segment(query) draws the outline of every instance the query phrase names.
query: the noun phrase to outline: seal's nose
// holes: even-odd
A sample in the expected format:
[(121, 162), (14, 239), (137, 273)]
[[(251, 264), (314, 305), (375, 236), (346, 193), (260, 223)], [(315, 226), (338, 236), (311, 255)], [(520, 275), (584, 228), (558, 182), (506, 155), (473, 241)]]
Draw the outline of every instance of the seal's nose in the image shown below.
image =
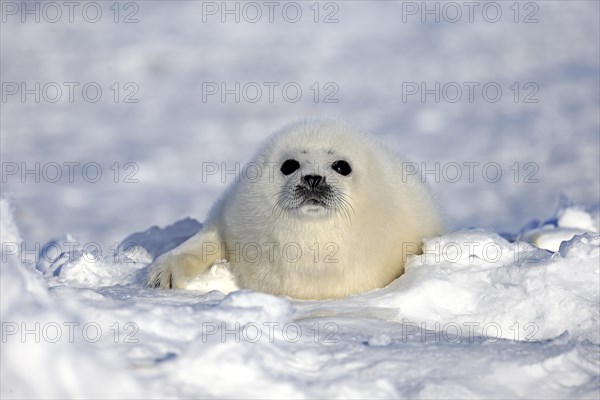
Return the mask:
[(311, 189), (315, 189), (319, 184), (322, 181), (323, 177), (319, 175), (304, 175), (303, 179), (308, 185)]

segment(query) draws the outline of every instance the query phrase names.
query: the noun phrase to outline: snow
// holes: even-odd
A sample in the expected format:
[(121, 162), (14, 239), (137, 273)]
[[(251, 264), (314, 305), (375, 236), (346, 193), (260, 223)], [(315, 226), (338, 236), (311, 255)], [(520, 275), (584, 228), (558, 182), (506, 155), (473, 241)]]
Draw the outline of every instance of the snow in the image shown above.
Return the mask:
[[(0, 31), (2, 98), (0, 113), (2, 181), (0, 208), (1, 247), (0, 311), (2, 323), (0, 390), (1, 398), (163, 398), (167, 397), (294, 398), (596, 398), (600, 397), (600, 185), (599, 2), (558, 0), (521, 3), (519, 23), (513, 23), (513, 2), (497, 2), (504, 10), (501, 22), (488, 23), (477, 8), (473, 21), (463, 20), (422, 23), (419, 13), (403, 21), (402, 7), (423, 2), (337, 1), (339, 23), (313, 23), (312, 2), (300, 2), (306, 18), (293, 25), (283, 20), (221, 23), (219, 14), (202, 23), (202, 2), (149, 1), (120, 3), (120, 20), (137, 7), (137, 24), (115, 23), (113, 2), (99, 2), (104, 16), (97, 24), (83, 20), (78, 6), (72, 23), (66, 7), (58, 23), (25, 21), (8, 10), (26, 3), (3, 1)], [(199, 230), (210, 206), (233, 180), (232, 174), (272, 132), (295, 119), (315, 115), (339, 115), (376, 136), (430, 174), (424, 175), (447, 219), (448, 233), (425, 241), (425, 254), (410, 259), (405, 274), (385, 288), (340, 300), (304, 301), (241, 290), (225, 259), (188, 284), (188, 290), (155, 290), (142, 286), (145, 268), (152, 260)], [(215, 97), (203, 102), (202, 83), (233, 83), (296, 82), (303, 88), (303, 98), (296, 103), (266, 97), (255, 103)], [(404, 100), (403, 83), (424, 83), (427, 89), (457, 81), (464, 97), (456, 103), (415, 95)], [(28, 89), (54, 82), (63, 88), (63, 98), (55, 103), (7, 95), (4, 83), (26, 83)], [(479, 89), (469, 102), (465, 82), (498, 83), (504, 92), (499, 102), (485, 102)], [(96, 104), (82, 99), (80, 88), (91, 81), (101, 86), (104, 96)], [(127, 82), (137, 84), (136, 103), (123, 103)], [(329, 82), (337, 84), (336, 103), (323, 103)], [(70, 103), (64, 82), (78, 82), (74, 101)], [(220, 174), (205, 176), (204, 164), (218, 165)], [(536, 23), (521, 23), (537, 6)], [(51, 182), (55, 165), (61, 166), (61, 179)], [(312, 84), (319, 82), (319, 102), (314, 102)], [(95, 164), (103, 173), (98, 181), (92, 181)], [(115, 81), (121, 91), (118, 103), (113, 100)], [(536, 103), (524, 103), (534, 87)], [(330, 11), (321, 3), (321, 19)], [(499, 165), (502, 176), (492, 180)]]
[(536, 224), (536, 221), (532, 221), (533, 225), (522, 231), (518, 236), (522, 240), (531, 241), (541, 248), (547, 249), (555, 252), (558, 251), (563, 241), (568, 241), (577, 235), (581, 235), (587, 232), (598, 232), (600, 224), (600, 207), (596, 207), (595, 210), (588, 212), (581, 207), (573, 204), (567, 198), (562, 198), (560, 207), (556, 215), (550, 220), (543, 224)]
[[(188, 290), (157, 290), (145, 287), (142, 281), (152, 254), (160, 254), (189, 234), (190, 220), (183, 220), (165, 229), (154, 227), (127, 237), (144, 238), (146, 249), (139, 243), (134, 254), (144, 256), (130, 259), (131, 250), (102, 258), (78, 248), (60, 256), (42, 273), (9, 247), (2, 273), (2, 322), (3, 326), (2, 397), (143, 397), (346, 398), (377, 397), (445, 398), (450, 397), (597, 398), (600, 387), (600, 233), (589, 231), (562, 242), (556, 253), (523, 241), (511, 242), (493, 232), (481, 229), (464, 229), (425, 240), (423, 253), (408, 260), (405, 274), (386, 287), (344, 299), (325, 301), (302, 301), (239, 289), (225, 259), (218, 262), (204, 275), (189, 282)], [(562, 226), (548, 227), (555, 221), (581, 230), (594, 216), (578, 206), (565, 206), (544, 225), (548, 235)], [(9, 200), (1, 199), (3, 243), (21, 241)], [(69, 340), (68, 322), (73, 324), (74, 341)], [(56, 329), (62, 334), (53, 344)]]
[[(114, 349), (92, 344), (80, 336), (87, 317), (75, 308), (63, 307), (48, 292), (48, 287), (41, 274), (28, 265), (21, 264), (18, 257), (7, 255), (3, 248), (0, 313), (2, 317), (1, 393), (3, 398), (64, 398), (93, 396), (106, 398), (135, 397), (147, 393), (142, 381), (132, 377)], [(3, 243), (20, 243), (20, 237), (9, 202), (3, 199), (0, 203), (1, 218), (0, 223)], [(78, 298), (91, 298), (83, 291)], [(95, 339), (95, 332), (88, 337)]]

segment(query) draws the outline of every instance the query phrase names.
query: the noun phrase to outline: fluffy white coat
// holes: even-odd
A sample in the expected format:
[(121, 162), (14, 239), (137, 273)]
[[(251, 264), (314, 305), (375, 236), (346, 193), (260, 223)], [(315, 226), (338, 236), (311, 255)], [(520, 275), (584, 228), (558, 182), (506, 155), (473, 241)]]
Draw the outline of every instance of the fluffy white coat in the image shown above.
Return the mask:
[[(213, 206), (201, 231), (178, 247), (156, 259), (150, 269), (149, 285), (164, 288), (186, 288), (187, 281), (204, 272), (218, 259), (227, 259), (232, 266), (239, 284), (243, 288), (301, 299), (318, 299), (339, 298), (385, 286), (403, 273), (406, 257), (419, 252), (423, 238), (441, 233), (442, 225), (438, 210), (427, 187), (421, 182), (419, 174), (407, 174), (402, 160), (381, 143), (338, 120), (311, 119), (289, 125), (271, 138), (252, 160), (249, 172), (227, 190), (222, 198)], [(331, 188), (332, 208), (307, 203), (298, 207), (302, 200), (291, 195), (306, 175), (317, 175)], [(333, 169), (333, 162), (344, 159), (352, 168), (352, 172), (345, 177)], [(288, 159), (296, 160), (300, 167), (288, 176), (283, 173), (280, 166)]]

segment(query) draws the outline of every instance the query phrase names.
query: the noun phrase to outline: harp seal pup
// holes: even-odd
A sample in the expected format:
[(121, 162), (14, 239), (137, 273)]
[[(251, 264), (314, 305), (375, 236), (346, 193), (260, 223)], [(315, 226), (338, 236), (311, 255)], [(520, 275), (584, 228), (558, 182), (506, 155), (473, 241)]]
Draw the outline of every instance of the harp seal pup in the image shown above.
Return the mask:
[(237, 282), (242, 288), (300, 299), (324, 299), (339, 298), (385, 286), (402, 274), (407, 256), (419, 253), (423, 237), (434, 236), (442, 233), (442, 222), (432, 195), (418, 174), (404, 174), (403, 161), (384, 145), (348, 124), (338, 120), (316, 118), (292, 123), (270, 138), (236, 181), (213, 206), (201, 231), (177, 247), (157, 258), (149, 268), (148, 285), (157, 288), (186, 288), (187, 282), (205, 271), (218, 260), (227, 259), (233, 269)]

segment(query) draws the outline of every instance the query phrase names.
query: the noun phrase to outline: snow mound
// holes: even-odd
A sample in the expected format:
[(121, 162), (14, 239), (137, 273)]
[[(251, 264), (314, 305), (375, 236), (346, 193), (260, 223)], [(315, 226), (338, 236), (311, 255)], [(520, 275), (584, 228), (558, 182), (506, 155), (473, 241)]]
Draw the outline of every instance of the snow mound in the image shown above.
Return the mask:
[[(83, 398), (92, 395), (105, 398), (116, 398), (140, 396), (148, 393), (141, 383), (126, 372), (128, 368), (127, 363), (120, 359), (113, 349), (102, 350), (90, 342), (96, 339), (96, 334), (82, 329), (90, 321), (70, 310), (65, 310), (51, 296), (40, 272), (29, 265), (21, 264), (19, 256), (6, 254), (3, 247), (1, 290), (2, 343), (1, 362), (1, 398)], [(8, 199), (0, 198), (2, 243), (21, 243), (20, 235)]]
[(472, 340), (475, 336), (490, 339), (505, 339), (519, 341), (537, 341), (554, 338), (567, 331), (575, 338), (599, 344), (600, 284), (600, 233), (587, 233), (562, 243), (560, 253), (552, 253), (524, 242), (511, 243), (494, 233), (481, 230), (465, 230), (425, 240), (423, 254), (412, 258), (406, 263), (406, 273), (386, 287), (348, 299), (325, 302), (313, 302), (304, 312), (309, 316), (348, 315), (382, 318), (403, 323), (416, 336), (421, 331), (444, 332), (451, 328), (458, 341)]
[(225, 260), (218, 260), (214, 265), (210, 267), (208, 271), (201, 275), (195, 278), (187, 284), (187, 289), (206, 293), (213, 290), (217, 290), (223, 293), (227, 294), (240, 289), (235, 277), (235, 275), (229, 263)]
[(137, 281), (135, 273), (152, 260), (149, 256), (138, 251), (135, 259), (131, 259), (125, 255), (112, 260), (109, 258), (102, 258), (95, 254), (81, 249), (75, 251), (63, 253), (55, 260), (45, 272), (45, 276), (51, 285), (67, 285), (73, 287), (100, 287), (130, 284)]
[(196, 233), (201, 230), (202, 226), (198, 221), (192, 218), (186, 218), (164, 228), (160, 228), (156, 226), (151, 227), (145, 231), (132, 234), (126, 237), (120, 244), (120, 249), (132, 251), (132, 247), (140, 247), (150, 254), (153, 260), (162, 254), (176, 247), (192, 236)]
[(563, 197), (557, 210), (553, 217), (541, 224), (536, 222), (526, 227), (519, 235), (519, 239), (535, 243), (538, 247), (557, 252), (562, 242), (572, 239), (574, 236), (583, 234), (587, 232), (600, 232), (600, 206), (595, 207), (588, 210), (571, 202), (567, 198)]

